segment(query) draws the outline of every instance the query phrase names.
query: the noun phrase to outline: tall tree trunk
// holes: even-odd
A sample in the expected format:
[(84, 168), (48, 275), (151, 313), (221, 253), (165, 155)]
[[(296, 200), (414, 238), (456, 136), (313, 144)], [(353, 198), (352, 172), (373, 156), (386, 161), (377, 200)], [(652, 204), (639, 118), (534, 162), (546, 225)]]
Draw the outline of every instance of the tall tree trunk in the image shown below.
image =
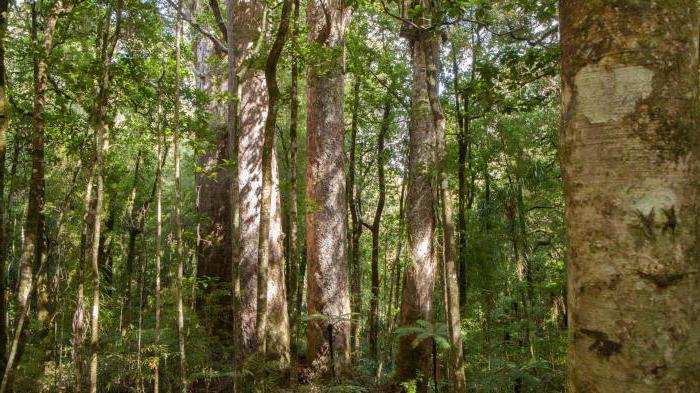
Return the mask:
[(464, 393), (466, 389), (466, 380), (464, 371), (460, 308), (459, 285), (460, 281), (457, 274), (457, 248), (455, 240), (455, 228), (453, 215), (452, 198), (449, 191), (449, 184), (447, 174), (447, 159), (445, 125), (445, 119), (438, 96), (439, 64), (439, 45), (435, 45), (428, 67), (428, 85), (436, 137), (435, 145), (437, 149), (436, 153), (439, 197), (442, 206), (441, 213), (444, 245), (443, 268), (445, 283), (446, 306), (450, 347), (450, 353), (448, 366), (450, 381), (450, 391), (456, 393)]
[[(435, 180), (433, 172), (435, 161), (435, 149), (436, 133), (431, 104), (428, 68), (438, 44), (438, 36), (413, 27), (406, 23), (402, 28), (402, 35), (408, 40), (411, 53), (412, 74), (411, 123), (409, 134), (409, 181), (407, 197), (407, 219), (409, 238), (410, 262), (405, 272), (400, 321), (400, 326), (411, 326), (419, 320), (432, 321), (433, 315), (433, 292), (436, 276), (436, 262), (434, 242), (435, 228), (434, 204), (435, 200)], [(422, 376), (418, 382), (418, 389), (422, 392), (427, 391), (430, 369), (431, 349), (430, 340), (424, 340), (418, 347), (413, 346), (414, 335), (407, 335), (400, 338), (397, 356), (397, 380), (404, 381), (416, 379), (422, 369)], [(422, 12), (413, 19), (425, 24), (427, 17), (421, 13), (431, 13), (429, 3), (421, 2)]]
[(157, 144), (156, 152), (157, 162), (156, 177), (155, 181), (156, 185), (156, 218), (154, 267), (155, 271), (155, 338), (154, 342), (155, 352), (155, 360), (153, 370), (153, 389), (155, 393), (160, 393), (160, 357), (161, 313), (161, 269), (162, 247), (162, 189), (160, 161), (164, 158), (162, 151), (161, 132), (159, 127), (156, 134)]
[(326, 318), (310, 321), (307, 329), (308, 355), (310, 362), (318, 361), (327, 366), (326, 371), (336, 374), (349, 371), (351, 362), (350, 331), (350, 295), (348, 286), (347, 231), (344, 155), (344, 114), (343, 110), (344, 92), (344, 33), (350, 19), (350, 10), (345, 2), (337, 0), (326, 1), (312, 0), (307, 2), (307, 23), (309, 27), (308, 40), (319, 49), (319, 55), (309, 59), (307, 82), (307, 148), (306, 199), (315, 209), (307, 215), (307, 245), (308, 281), (307, 302), (309, 315), (320, 314)]
[(54, 34), (60, 14), (71, 11), (72, 3), (63, 4), (56, 0), (44, 19), (41, 44), (39, 43), (36, 4), (32, 4), (32, 42), (34, 49), (34, 104), (32, 116), (32, 138), (31, 147), (32, 167), (27, 208), (26, 231), (22, 247), (22, 253), (20, 263), (20, 281), (18, 287), (15, 332), (0, 387), (0, 393), (4, 393), (7, 388), (11, 389), (14, 381), (14, 373), (19, 362), (18, 355), (23, 353), (26, 333), (24, 327), (28, 312), (30, 296), (34, 289), (34, 265), (39, 264), (37, 275), (44, 272), (41, 256), (43, 237), (44, 175), (44, 142), (45, 124), (44, 117), (49, 68), (48, 59), (53, 47)]
[[(272, 204), (276, 204), (275, 211), (280, 220), (275, 224), (282, 224), (279, 200), (272, 200), (273, 187), (279, 192), (278, 184), (273, 184), (273, 171), (278, 169), (272, 165), (272, 158), (275, 153), (275, 134), (280, 92), (276, 80), (278, 63), (287, 37), (292, 1), (285, 0), (282, 7), (279, 27), (265, 66), (265, 78), (267, 86), (268, 100), (267, 116), (264, 129), (262, 156), (262, 197), (260, 207), (260, 217), (258, 247), (258, 294), (256, 324), (258, 352), (265, 352), (274, 356), (279, 362), (281, 368), (286, 369), (289, 365), (289, 331), (284, 274), (281, 251), (281, 225), (276, 228), (277, 233), (273, 233), (271, 222)], [(270, 318), (269, 327), (266, 321)], [(271, 338), (268, 344), (267, 335)], [(270, 312), (268, 316), (268, 301)], [(270, 263), (268, 273), (268, 259)]]
[[(105, 156), (108, 145), (108, 127), (107, 112), (109, 103), (111, 78), (111, 65), (113, 57), (120, 34), (123, 0), (119, 0), (116, 6), (109, 5), (105, 18), (105, 25), (98, 56), (100, 60), (94, 109), (92, 115), (92, 124), (95, 135), (95, 176), (96, 180), (93, 237), (92, 242), (92, 276), (93, 294), (91, 318), (90, 367), (90, 393), (97, 393), (98, 365), (99, 325), (100, 287), (100, 272), (99, 255), (101, 228), (101, 217), (104, 194), (104, 180)], [(111, 25), (113, 16), (115, 17), (114, 27), (112, 31)]]
[[(183, 290), (184, 262), (183, 252), (182, 229), (181, 207), (182, 203), (181, 182), (180, 125), (180, 77), (181, 55), (181, 39), (182, 33), (180, 12), (177, 12), (176, 23), (176, 42), (175, 91), (173, 139), (174, 160), (175, 200), (174, 213), (177, 273), (176, 283), (177, 331), (179, 362), (179, 391), (182, 393), (187, 393), (188, 385), (187, 381), (184, 320)], [(178, 8), (181, 9), (181, 2), (178, 0)]]
[(298, 227), (298, 204), (297, 195), (298, 191), (297, 180), (298, 142), (297, 144), (299, 99), (298, 86), (299, 64), (297, 40), (299, 33), (299, 0), (293, 0), (293, 25), (291, 35), (291, 67), (290, 108), (290, 127), (289, 131), (290, 145), (290, 168), (289, 235), (289, 258), (288, 262), (290, 266), (289, 289), (289, 300), (288, 305), (290, 313), (290, 334), (291, 348), (294, 352), (291, 357), (291, 368), (294, 373), (295, 367), (297, 346), (296, 339), (297, 323), (299, 312), (296, 301), (299, 285)]
[(89, 226), (90, 218), (92, 214), (91, 205), (94, 182), (95, 165), (93, 161), (88, 175), (86, 179), (86, 188), (83, 203), (83, 227), (81, 233), (79, 252), (79, 261), (76, 268), (77, 294), (76, 299), (76, 309), (74, 313), (72, 324), (72, 328), (74, 376), (74, 388), (77, 393), (82, 393), (86, 381), (84, 368), (85, 364), (84, 350), (85, 328), (85, 273), (87, 262), (87, 247), (89, 243), (88, 237), (90, 232)]
[[(232, 333), (233, 339), (233, 370), (236, 374), (233, 379), (233, 393), (237, 393), (240, 380), (240, 364), (243, 359), (243, 344), (240, 274), (240, 240), (241, 236), (240, 219), (240, 194), (239, 179), (240, 163), (239, 158), (240, 128), (238, 112), (239, 108), (239, 82), (237, 72), (237, 65), (239, 60), (236, 56), (236, 0), (226, 0), (227, 16), (226, 24), (227, 28), (227, 93), (231, 98), (227, 103), (227, 122), (226, 131), (229, 141), (227, 153), (233, 165), (231, 169), (231, 181), (229, 185), (229, 193), (232, 206), (229, 215), (229, 219), (232, 232), (232, 268), (231, 281), (232, 287), (233, 329)], [(197, 237), (200, 238), (200, 229), (198, 225), (197, 230)], [(199, 203), (199, 196), (196, 202)]]
[(377, 206), (371, 227), (372, 241), (371, 268), (371, 289), (370, 312), (370, 353), (374, 360), (378, 360), (378, 319), (379, 287), (380, 283), (379, 274), (379, 240), (381, 219), (386, 199), (386, 187), (384, 167), (385, 163), (384, 152), (385, 138), (390, 126), (391, 118), (391, 102), (387, 95), (385, 99), (382, 117), (382, 121), (377, 140), (377, 149), (376, 153), (379, 194)]
[(362, 233), (361, 212), (361, 193), (356, 182), (356, 160), (357, 138), (359, 123), (360, 92), (362, 82), (360, 78), (356, 76), (356, 80), (353, 89), (352, 118), (351, 125), (350, 147), (348, 163), (348, 171), (346, 189), (351, 221), (349, 251), (351, 282), (351, 308), (354, 315), (351, 325), (353, 359), (357, 364), (361, 355), (360, 318), (362, 305), (361, 282), (362, 274), (361, 270), (359, 245)]
[(5, 322), (7, 317), (6, 284), (7, 279), (5, 274), (6, 268), (6, 222), (7, 214), (4, 203), (5, 186), (5, 168), (7, 141), (7, 131), (9, 127), (10, 106), (7, 93), (6, 73), (5, 64), (5, 39), (9, 16), (9, 0), (0, 0), (0, 319), (0, 374), (4, 373), (5, 366), (7, 355), (7, 326)]
[(464, 113), (460, 104), (461, 97), (460, 88), (459, 68), (457, 59), (458, 51), (453, 41), (452, 44), (452, 62), (453, 84), (456, 117), (458, 133), (457, 137), (458, 147), (458, 167), (457, 171), (458, 183), (458, 197), (456, 238), (457, 242), (458, 276), (460, 304), (464, 304), (466, 300), (467, 282), (467, 231), (466, 216), (467, 198), (468, 200), (467, 189), (466, 168), (468, 144), (466, 132), (466, 121), (464, 117), (469, 115), (465, 104)]
[[(202, 237), (197, 246), (197, 278), (206, 279), (211, 283), (198, 296), (197, 305), (205, 330), (219, 342), (208, 350), (210, 359), (224, 360), (230, 357), (233, 331), (232, 292), (231, 293), (233, 245), (232, 203), (228, 203), (231, 199), (232, 175), (226, 164), (231, 156), (231, 142), (226, 123), (226, 109), (220, 102), (212, 101), (207, 108), (209, 127), (212, 137), (203, 141), (206, 145), (204, 153), (196, 157), (196, 164), (199, 169), (195, 176), (195, 186), (199, 189), (200, 201), (198, 212), (200, 229)], [(209, 41), (203, 40), (195, 45), (195, 63), (197, 78), (196, 87), (209, 94), (220, 94), (225, 88), (222, 69), (217, 68), (217, 63), (209, 58), (218, 55)]]
[(573, 0), (560, 2), (562, 46), (562, 100), (561, 157), (566, 205), (569, 320), (568, 392), (700, 392), (700, 357), (700, 309), (696, 300), (700, 297), (700, 220), (700, 193), (700, 141), (698, 104), (698, 6), (695, 0), (669, 2), (653, 1), (616, 3), (615, 7), (596, 1)]

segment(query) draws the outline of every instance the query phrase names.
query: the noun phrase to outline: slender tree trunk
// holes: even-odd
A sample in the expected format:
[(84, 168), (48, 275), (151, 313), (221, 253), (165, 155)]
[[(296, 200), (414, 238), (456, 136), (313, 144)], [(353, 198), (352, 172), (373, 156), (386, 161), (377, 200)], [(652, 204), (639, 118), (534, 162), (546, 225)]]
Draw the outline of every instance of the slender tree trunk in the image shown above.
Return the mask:
[(379, 290), (380, 281), (379, 276), (379, 240), (381, 219), (386, 199), (386, 185), (384, 168), (385, 162), (384, 156), (385, 154), (384, 150), (385, 138), (390, 126), (391, 116), (391, 100), (387, 97), (384, 104), (381, 127), (378, 135), (376, 156), (377, 164), (377, 172), (379, 187), (379, 194), (377, 206), (371, 227), (372, 241), (371, 270), (371, 290), (372, 294), (370, 304), (370, 352), (372, 357), (378, 361), (378, 324)]
[(456, 229), (459, 291), (460, 304), (464, 304), (466, 300), (467, 282), (467, 234), (466, 209), (468, 196), (467, 189), (466, 166), (468, 145), (464, 115), (469, 116), (466, 106), (464, 114), (460, 105), (461, 100), (459, 70), (457, 59), (458, 51), (453, 41), (452, 43), (452, 64), (454, 99), (458, 133), (457, 137), (458, 147), (458, 167), (457, 171), (458, 185), (457, 227)]
[(156, 155), (157, 159), (156, 164), (157, 166), (155, 184), (156, 182), (156, 220), (155, 243), (155, 256), (154, 260), (155, 264), (155, 338), (154, 342), (155, 350), (155, 360), (153, 374), (153, 388), (155, 393), (160, 393), (160, 357), (161, 313), (161, 269), (162, 247), (162, 189), (160, 161), (164, 158), (162, 154), (161, 130), (159, 128), (156, 137), (157, 150)]
[(439, 194), (442, 209), (442, 223), (444, 247), (443, 259), (444, 263), (445, 289), (447, 302), (446, 306), (450, 346), (450, 357), (448, 369), (451, 382), (450, 388), (452, 393), (466, 393), (466, 380), (464, 372), (463, 351), (461, 336), (461, 324), (459, 290), (459, 279), (457, 273), (457, 248), (455, 240), (455, 228), (453, 215), (452, 198), (449, 191), (449, 184), (447, 176), (447, 159), (445, 127), (445, 119), (438, 96), (439, 48), (437, 44), (431, 53), (428, 71), (428, 84), (436, 136), (435, 144), (437, 149), (436, 153)]
[(95, 165), (93, 160), (86, 182), (86, 188), (83, 203), (83, 225), (80, 242), (79, 253), (79, 261), (76, 271), (77, 290), (76, 309), (74, 313), (72, 324), (73, 338), (74, 389), (78, 393), (83, 391), (85, 380), (85, 373), (84, 369), (85, 363), (84, 352), (85, 326), (85, 297), (84, 293), (85, 279), (85, 273), (87, 262), (87, 252), (90, 218), (92, 214), (91, 207), (94, 179)]
[[(120, 0), (115, 8), (110, 7), (107, 11), (105, 19), (105, 30), (99, 50), (99, 78), (97, 82), (97, 90), (94, 111), (92, 115), (93, 127), (95, 135), (95, 174), (96, 182), (94, 220), (92, 251), (92, 274), (93, 294), (91, 322), (91, 341), (90, 350), (91, 354), (90, 369), (90, 393), (97, 393), (98, 365), (99, 326), (100, 286), (100, 272), (99, 255), (101, 228), (101, 217), (104, 194), (104, 179), (105, 157), (107, 147), (108, 133), (107, 112), (109, 103), (111, 76), (111, 63), (120, 34), (123, 0)], [(110, 29), (113, 14), (115, 16), (114, 29)]]
[(310, 321), (307, 329), (308, 357), (310, 362), (318, 361), (325, 366), (326, 373), (338, 374), (349, 371), (351, 362), (350, 293), (348, 286), (347, 235), (347, 224), (344, 157), (344, 113), (343, 109), (344, 89), (344, 33), (350, 19), (350, 10), (345, 2), (337, 0), (326, 1), (312, 0), (307, 2), (306, 18), (310, 29), (308, 35), (309, 41), (318, 47), (320, 53), (309, 60), (307, 80), (307, 148), (306, 199), (315, 209), (307, 215), (307, 251), (308, 275), (307, 307), (309, 315), (320, 314), (326, 318)]
[[(297, 354), (297, 346), (296, 337), (298, 316), (300, 311), (296, 301), (299, 285), (298, 229), (298, 204), (297, 195), (298, 191), (297, 178), (298, 144), (297, 140), (298, 128), (298, 112), (299, 106), (298, 87), (299, 65), (297, 39), (299, 32), (299, 0), (293, 0), (293, 25), (291, 35), (291, 50), (290, 127), (289, 131), (290, 139), (290, 164), (289, 239), (289, 261), (290, 267), (289, 288), (290, 334), (291, 348), (294, 352), (291, 357), (291, 369), (294, 374)], [(294, 377), (292, 373), (292, 381)]]
[[(177, 333), (179, 361), (179, 391), (182, 393), (187, 393), (188, 383), (187, 384), (184, 317), (183, 292), (184, 260), (183, 253), (181, 207), (182, 202), (181, 185), (181, 164), (180, 141), (180, 77), (181, 55), (180, 49), (182, 32), (180, 11), (178, 12), (176, 22), (176, 49), (175, 84), (174, 120), (173, 135), (174, 163), (175, 191), (175, 204), (174, 209), (176, 258), (177, 268), (176, 294), (177, 300)], [(178, 8), (181, 8), (181, 2), (178, 2)]]
[(6, 224), (7, 214), (4, 203), (5, 185), (5, 168), (7, 141), (7, 132), (9, 125), (10, 106), (7, 93), (6, 73), (5, 66), (5, 39), (9, 16), (9, 0), (0, 0), (0, 319), (0, 373), (4, 373), (7, 356), (7, 341), (8, 335), (6, 321), (7, 317), (6, 278)]
[(683, 392), (700, 391), (700, 359), (697, 355), (700, 344), (700, 276), (697, 271), (700, 266), (700, 192), (700, 150), (698, 82), (698, 4), (693, 0), (669, 2), (653, 1), (616, 3), (615, 7), (596, 1), (573, 0), (560, 2), (562, 47), (562, 94), (561, 159), (566, 204), (568, 301), (569, 306), (568, 392)]
[(362, 305), (361, 290), (361, 270), (359, 245), (362, 233), (361, 212), (361, 194), (356, 182), (356, 160), (357, 138), (359, 123), (360, 92), (362, 82), (360, 78), (356, 77), (353, 94), (351, 132), (346, 189), (351, 220), (349, 251), (351, 278), (351, 307), (354, 314), (351, 326), (353, 359), (357, 364), (361, 355), (360, 319)]
[(91, 248), (93, 299), (92, 299), (90, 351), (91, 355), (90, 366), (90, 393), (97, 393), (97, 380), (99, 332), (99, 313), (100, 291), (99, 247), (101, 225), (101, 214), (104, 192), (104, 154), (106, 146), (106, 124), (102, 121), (98, 120), (95, 130), (96, 184), (96, 200), (94, 214), (94, 222), (92, 243)]
[(49, 67), (48, 58), (53, 46), (53, 37), (60, 14), (64, 12), (69, 12), (72, 7), (72, 3), (63, 4), (56, 2), (45, 17), (41, 44), (39, 43), (36, 4), (32, 4), (32, 44), (35, 49), (34, 60), (34, 106), (32, 116), (32, 170), (30, 178), (26, 225), (27, 230), (23, 241), (22, 254), (20, 262), (20, 281), (18, 287), (18, 297), (16, 313), (17, 319), (13, 340), (0, 387), (0, 393), (12, 388), (19, 355), (23, 352), (26, 334), (24, 327), (28, 312), (29, 305), (28, 301), (34, 289), (34, 265), (39, 264), (38, 275), (44, 271), (41, 256), (43, 237), (44, 175), (44, 136), (45, 124), (44, 117)]

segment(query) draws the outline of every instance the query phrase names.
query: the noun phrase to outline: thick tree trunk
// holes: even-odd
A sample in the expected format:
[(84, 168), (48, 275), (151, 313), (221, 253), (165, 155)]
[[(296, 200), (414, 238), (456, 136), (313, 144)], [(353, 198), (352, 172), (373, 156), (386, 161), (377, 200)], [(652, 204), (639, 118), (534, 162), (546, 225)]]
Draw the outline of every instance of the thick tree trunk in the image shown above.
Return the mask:
[(562, 101), (561, 156), (566, 202), (569, 321), (568, 384), (569, 392), (700, 392), (700, 309), (697, 301), (700, 297), (700, 193), (700, 142), (698, 104), (698, 8), (695, 0), (667, 1), (619, 2), (614, 7), (599, 1), (570, 0), (561, 2), (562, 60)]
[(309, 315), (320, 314), (325, 318), (310, 321), (307, 329), (308, 357), (311, 364), (315, 361), (325, 367), (324, 372), (338, 374), (350, 371), (351, 362), (350, 329), (350, 293), (348, 284), (346, 190), (343, 146), (344, 142), (344, 114), (343, 110), (344, 92), (344, 33), (350, 19), (350, 11), (344, 2), (337, 0), (325, 2), (312, 0), (307, 2), (307, 22), (310, 27), (308, 35), (309, 41), (320, 50), (320, 55), (309, 59), (307, 82), (307, 202), (314, 208), (307, 216), (307, 241), (308, 281), (307, 302)]
[[(256, 335), (258, 339), (258, 352), (265, 352), (278, 360), (280, 368), (285, 369), (289, 368), (289, 330), (283, 261), (282, 260), (281, 205), (279, 201), (279, 184), (273, 183), (273, 174), (278, 168), (272, 163), (275, 152), (275, 134), (280, 92), (277, 83), (277, 67), (287, 36), (292, 0), (285, 0), (282, 7), (279, 27), (265, 65), (265, 75), (268, 97), (267, 117), (265, 121), (262, 154), (262, 197), (260, 205), (259, 237), (258, 242), (258, 295), (256, 324)], [(278, 199), (272, 199), (273, 188), (276, 192)], [(275, 225), (271, 225), (274, 213)]]
[[(200, 201), (198, 210), (201, 238), (197, 246), (197, 279), (205, 279), (211, 283), (198, 295), (197, 308), (207, 332), (218, 340), (220, 345), (210, 348), (209, 358), (223, 360), (229, 357), (232, 344), (233, 324), (232, 299), (231, 294), (233, 239), (232, 217), (231, 190), (232, 175), (226, 164), (230, 157), (231, 141), (226, 124), (226, 106), (217, 101), (212, 101), (207, 109), (211, 139), (203, 141), (205, 145), (204, 153), (196, 157), (196, 164), (199, 169), (195, 177), (195, 185), (199, 191)], [(217, 56), (210, 42), (203, 39), (195, 45), (195, 71), (197, 88), (213, 95), (226, 91), (224, 73), (210, 57)]]
[[(407, 197), (407, 225), (409, 237), (410, 262), (405, 272), (400, 321), (400, 326), (412, 326), (419, 320), (433, 321), (433, 292), (436, 276), (436, 261), (434, 244), (435, 226), (434, 208), (435, 200), (435, 178), (434, 174), (436, 133), (431, 104), (428, 68), (438, 44), (438, 36), (405, 25), (401, 34), (408, 39), (411, 53), (412, 70), (411, 125), (409, 132), (409, 181)], [(431, 350), (430, 341), (426, 340), (415, 348), (413, 345), (414, 335), (407, 335), (400, 338), (397, 359), (397, 380), (404, 381), (416, 379), (422, 369), (422, 376), (418, 382), (419, 391), (427, 391), (428, 378), (431, 374), (430, 368)], [(415, 20), (423, 20), (418, 15)], [(431, 12), (427, 7), (424, 12)]]
[(379, 194), (377, 206), (371, 227), (372, 241), (371, 268), (371, 288), (370, 311), (370, 339), (370, 354), (376, 360), (378, 360), (378, 323), (379, 289), (380, 282), (379, 275), (379, 240), (381, 220), (386, 198), (386, 185), (384, 168), (385, 162), (385, 155), (384, 148), (386, 135), (389, 129), (391, 120), (391, 101), (387, 96), (384, 103), (381, 126), (378, 134), (376, 155), (377, 165), (377, 173), (379, 189)]

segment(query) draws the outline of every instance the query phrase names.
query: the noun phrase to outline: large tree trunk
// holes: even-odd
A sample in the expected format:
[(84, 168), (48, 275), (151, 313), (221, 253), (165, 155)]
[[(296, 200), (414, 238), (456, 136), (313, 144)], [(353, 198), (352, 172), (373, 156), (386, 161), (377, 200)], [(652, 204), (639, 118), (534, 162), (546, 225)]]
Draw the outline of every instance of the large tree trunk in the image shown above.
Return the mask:
[[(258, 340), (265, 341), (265, 337), (256, 337), (258, 290), (258, 250), (260, 233), (259, 229), (262, 197), (263, 165), (262, 167), (264, 125), (268, 110), (268, 96), (264, 72), (250, 65), (260, 46), (265, 23), (263, 3), (257, 0), (236, 0), (234, 16), (234, 45), (237, 57), (240, 98), (239, 122), (238, 169), (240, 220), (240, 243), (241, 326), (244, 351), (248, 355), (256, 349)], [(269, 250), (267, 261), (270, 270), (264, 277), (270, 284), (266, 295), (267, 314), (271, 325), (264, 328), (271, 341), (283, 345), (279, 353), (283, 358), (288, 356), (288, 340), (287, 334), (288, 320), (286, 305), (286, 286), (284, 282), (282, 246), (283, 241), (278, 172), (274, 146), (271, 155), (271, 205), (268, 239)]]
[(307, 216), (307, 238), (308, 282), (307, 303), (309, 315), (320, 314), (325, 318), (310, 321), (307, 329), (308, 355), (310, 363), (316, 361), (326, 367), (325, 373), (332, 372), (336, 374), (350, 370), (350, 296), (348, 284), (347, 237), (347, 225), (344, 156), (344, 114), (343, 110), (344, 92), (344, 33), (350, 18), (350, 11), (342, 1), (336, 0), (325, 2), (313, 0), (307, 2), (307, 22), (310, 27), (308, 38), (321, 52), (309, 60), (307, 83), (307, 202), (314, 208)]
[(379, 275), (379, 240), (381, 220), (386, 198), (386, 185), (384, 168), (385, 162), (384, 154), (385, 138), (390, 126), (391, 116), (391, 102), (387, 95), (385, 99), (380, 129), (378, 134), (376, 155), (377, 165), (377, 173), (379, 189), (379, 194), (377, 206), (371, 227), (372, 241), (371, 264), (371, 295), (370, 306), (369, 331), (370, 353), (374, 360), (378, 360), (378, 323), (379, 289), (380, 282)]
[(700, 392), (700, 309), (697, 301), (700, 297), (700, 193), (700, 142), (698, 104), (698, 13), (696, 0), (668, 2), (656, 1), (606, 3), (596, 1), (574, 0), (561, 1), (562, 55), (562, 103), (561, 156), (566, 202), (569, 321), (568, 384), (569, 392)]
[[(434, 209), (435, 197), (435, 180), (434, 173), (436, 133), (430, 99), (430, 91), (428, 69), (434, 52), (437, 48), (439, 37), (405, 25), (402, 30), (402, 35), (408, 39), (411, 53), (412, 72), (411, 123), (409, 134), (409, 182), (407, 196), (407, 225), (409, 236), (410, 261), (405, 273), (401, 309), (400, 326), (413, 326), (417, 320), (433, 321), (433, 292), (436, 275), (436, 264), (434, 243), (435, 225)], [(431, 347), (428, 339), (416, 347), (412, 345), (415, 335), (407, 335), (400, 338), (397, 359), (397, 380), (402, 381), (416, 379), (422, 369), (422, 377), (418, 382), (419, 391), (426, 391), (430, 369)], [(428, 8), (423, 12), (430, 12)]]
[[(198, 295), (197, 306), (207, 332), (218, 340), (220, 345), (210, 349), (209, 357), (213, 359), (223, 360), (229, 356), (232, 342), (233, 326), (233, 318), (231, 292), (233, 237), (231, 221), (232, 214), (231, 193), (232, 171), (226, 170), (231, 140), (226, 127), (226, 107), (221, 102), (211, 101), (207, 109), (211, 139), (203, 141), (206, 145), (204, 152), (196, 158), (196, 164), (199, 169), (195, 177), (196, 186), (199, 191), (200, 201), (198, 210), (201, 238), (197, 246), (197, 277), (208, 281), (213, 285), (209, 285)], [(218, 55), (209, 41), (203, 40), (195, 45), (195, 70), (197, 88), (213, 96), (226, 90), (224, 73), (210, 57)]]
[[(280, 94), (277, 82), (277, 68), (288, 33), (291, 7), (291, 0), (285, 0), (282, 7), (279, 27), (265, 65), (265, 76), (269, 100), (264, 130), (262, 158), (262, 196), (260, 210), (258, 249), (258, 291), (256, 335), (258, 339), (258, 351), (263, 351), (277, 359), (280, 368), (285, 369), (289, 366), (289, 330), (282, 250), (281, 215), (281, 205), (279, 199), (279, 184), (273, 180), (273, 173), (278, 173), (278, 168), (272, 163), (275, 152), (275, 136), (278, 105)], [(278, 197), (273, 199), (273, 189)]]

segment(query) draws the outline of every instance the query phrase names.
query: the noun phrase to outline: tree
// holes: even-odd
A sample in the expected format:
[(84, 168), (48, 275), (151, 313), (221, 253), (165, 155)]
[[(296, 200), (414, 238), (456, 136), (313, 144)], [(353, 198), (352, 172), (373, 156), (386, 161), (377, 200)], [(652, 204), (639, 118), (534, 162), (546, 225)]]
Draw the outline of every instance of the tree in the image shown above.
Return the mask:
[[(428, 69), (435, 69), (439, 47), (438, 42), (439, 36), (429, 30), (432, 10), (430, 3), (421, 2), (419, 10), (413, 18), (411, 24), (404, 22), (401, 35), (407, 39), (411, 53), (412, 80), (411, 103), (411, 124), (409, 130), (409, 174), (406, 215), (409, 240), (410, 262), (405, 273), (401, 307), (400, 326), (405, 327), (413, 325), (419, 320), (431, 322), (433, 318), (433, 294), (436, 264), (434, 243), (435, 229), (434, 203), (435, 177), (434, 173), (435, 159), (436, 128), (431, 100), (431, 84), (429, 80), (435, 76), (428, 73)], [(396, 360), (397, 364), (397, 378), (400, 382), (419, 378), (419, 371), (423, 371), (419, 383), (419, 391), (427, 391), (431, 346), (426, 342), (414, 347), (412, 343), (414, 338), (410, 335), (401, 336)]]
[(39, 261), (38, 275), (43, 272), (44, 266), (40, 257), (42, 253), (44, 230), (44, 219), (42, 213), (44, 202), (44, 153), (46, 92), (48, 83), (49, 64), (48, 59), (53, 47), (53, 39), (59, 17), (71, 11), (73, 3), (69, 1), (65, 3), (57, 1), (51, 5), (45, 18), (41, 43), (39, 42), (36, 4), (32, 4), (32, 44), (34, 48), (33, 68), (34, 74), (34, 105), (32, 113), (32, 165), (26, 223), (27, 230), (22, 247), (22, 254), (20, 262), (20, 280), (17, 292), (17, 307), (15, 330), (0, 386), (0, 393), (4, 393), (8, 387), (12, 389), (14, 373), (18, 363), (17, 358), (23, 351), (26, 334), (24, 328), (29, 306), (28, 301), (35, 287), (34, 282), (34, 264)]
[[(307, 253), (308, 279), (307, 302), (309, 315), (320, 314), (328, 318), (309, 321), (307, 330), (308, 354), (310, 362), (320, 360), (322, 364), (328, 365), (331, 358), (335, 361), (326, 370), (337, 374), (349, 370), (351, 349), (350, 340), (350, 300), (346, 243), (347, 239), (347, 227), (344, 156), (343, 150), (344, 134), (343, 98), (344, 88), (344, 33), (350, 18), (350, 9), (344, 1), (335, 0), (325, 3), (315, 0), (307, 1), (307, 23), (310, 27), (308, 38), (314, 52), (309, 62), (307, 76), (307, 139), (306, 198), (313, 210), (307, 214)], [(349, 320), (331, 325), (329, 318), (345, 317)]]
[(370, 303), (370, 319), (369, 323), (370, 333), (370, 354), (374, 359), (378, 359), (378, 326), (379, 290), (380, 283), (379, 270), (380, 230), (381, 220), (386, 200), (386, 179), (384, 166), (386, 165), (385, 143), (386, 137), (390, 127), (392, 106), (391, 98), (387, 95), (384, 99), (384, 104), (380, 128), (377, 138), (377, 148), (376, 152), (377, 172), (379, 191), (379, 196), (373, 220), (370, 228), (372, 236), (371, 275), (371, 291), (372, 295)]
[(693, 349), (700, 345), (698, 308), (695, 301), (700, 295), (697, 275), (699, 234), (698, 155), (700, 151), (698, 105), (698, 11), (696, 1), (665, 2), (621, 2), (614, 7), (599, 2), (561, 1), (562, 64), (561, 161), (566, 199), (569, 315), (568, 386), (570, 392), (657, 391), (692, 391), (700, 389), (700, 378), (696, 372), (699, 360)]
[[(289, 28), (292, 0), (284, 0), (281, 12), (279, 27), (265, 65), (265, 75), (268, 97), (267, 117), (265, 122), (262, 151), (262, 194), (260, 208), (258, 251), (258, 270), (256, 332), (258, 340), (258, 352), (274, 354), (283, 369), (289, 367), (289, 330), (285, 284), (281, 249), (273, 250), (279, 254), (274, 256), (268, 273), (268, 260), (271, 256), (269, 240), (271, 236), (278, 247), (282, 247), (280, 235), (281, 227), (281, 217), (278, 184), (273, 184), (273, 168), (277, 173), (277, 168), (272, 166), (272, 158), (275, 153), (275, 131), (280, 93), (277, 81), (277, 69)], [(274, 202), (278, 228), (271, 233), (271, 210)], [(269, 288), (272, 281), (272, 297), (268, 299)], [(273, 188), (275, 186), (277, 199), (272, 199)], [(269, 346), (267, 339), (269, 329)], [(270, 325), (266, 324), (269, 317)], [(268, 302), (270, 311), (268, 316)]]
[(6, 276), (5, 272), (6, 268), (6, 214), (5, 207), (3, 203), (5, 192), (5, 172), (7, 145), (7, 132), (9, 127), (10, 105), (8, 101), (7, 92), (5, 57), (5, 38), (8, 25), (9, 13), (9, 0), (0, 0), (0, 318), (3, 318), (0, 322), (0, 372), (4, 373), (7, 348), (7, 327), (4, 321), (7, 313), (6, 282)]

